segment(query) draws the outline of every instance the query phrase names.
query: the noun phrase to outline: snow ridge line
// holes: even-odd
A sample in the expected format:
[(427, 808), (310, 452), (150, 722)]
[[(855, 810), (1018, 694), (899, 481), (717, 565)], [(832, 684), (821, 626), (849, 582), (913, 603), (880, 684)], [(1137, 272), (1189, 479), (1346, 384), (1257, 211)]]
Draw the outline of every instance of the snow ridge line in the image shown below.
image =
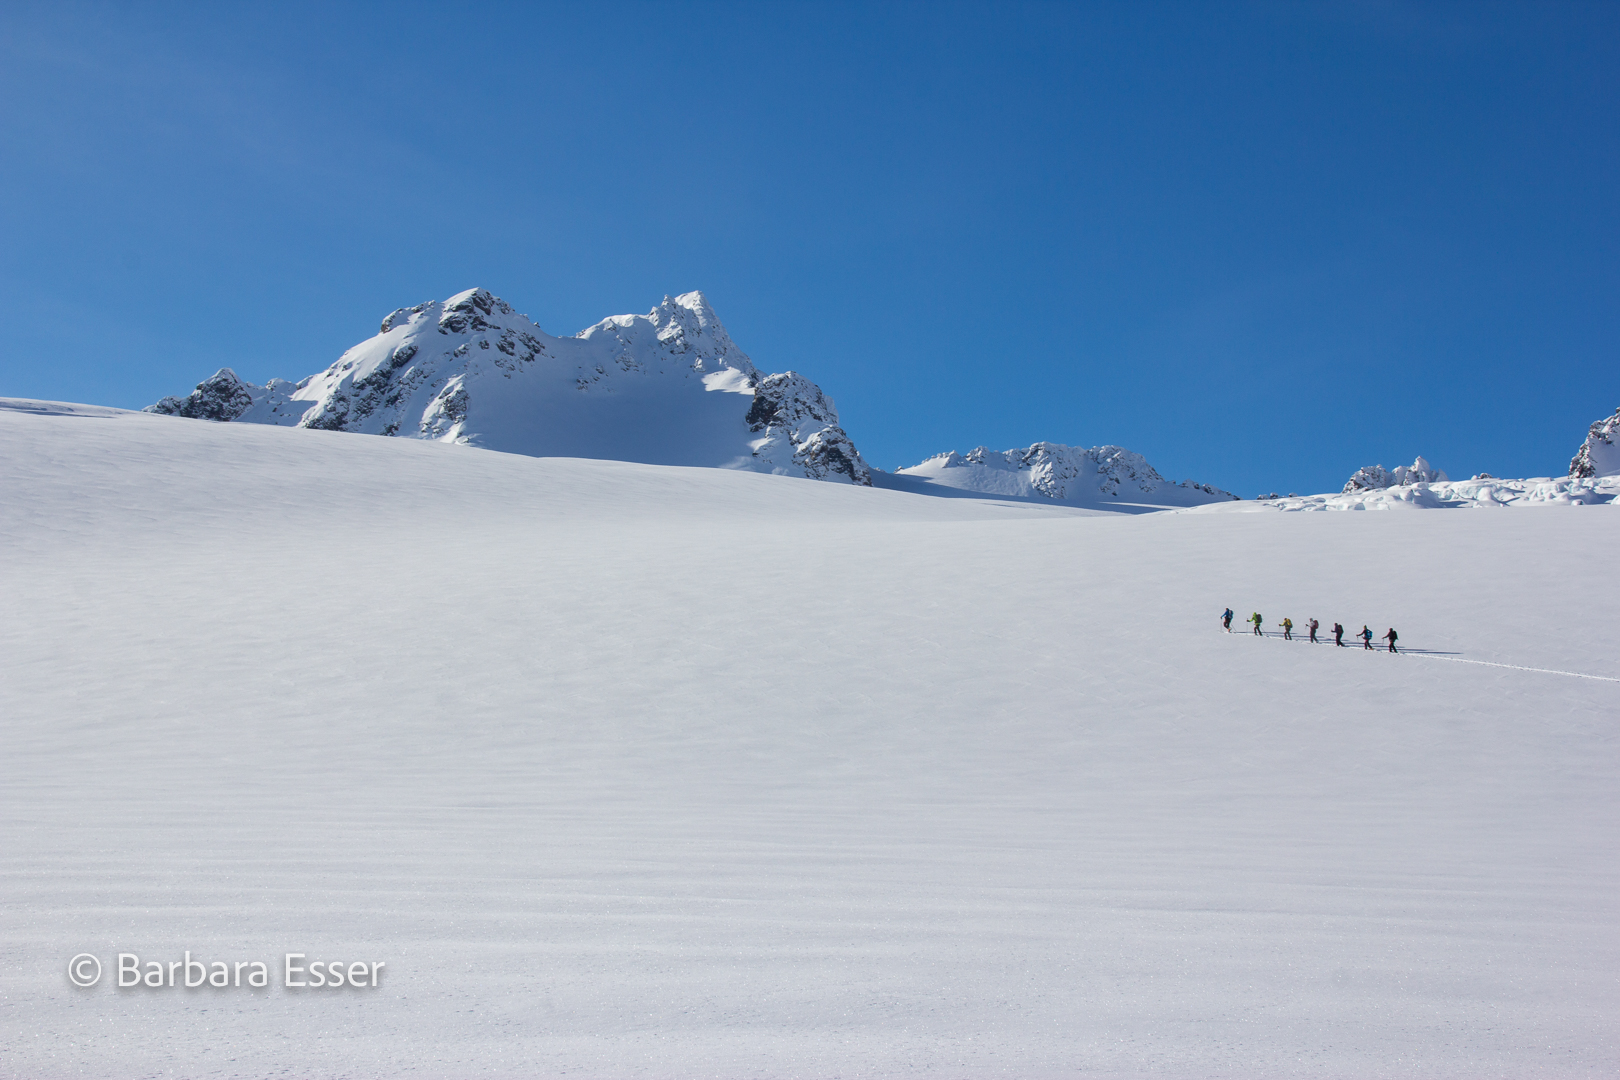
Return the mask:
[[(1541, 673), (1549, 673), (1594, 680), (1620, 683), (1620, 678), (1595, 675), (1555, 669), (1548, 669), (1436, 655), (1431, 653), (1410, 652), (1403, 650), (1394, 655), (1465, 663)], [(1291, 641), (1299, 639), (1283, 639), (1277, 634), (1256, 635), (1231, 631), (1225, 631), (1240, 637), (1260, 636), (1265, 638)], [(1369, 650), (1357, 650), (1388, 654), (1382, 646)], [(1322, 640), (1316, 644), (1333, 644), (1329, 641)], [(1354, 646), (1347, 645), (1342, 647), (1355, 649)]]
[(1430, 654), (1404, 653), (1400, 655), (1415, 656), (1419, 658), (1459, 662), (1542, 673), (1549, 673), (1594, 680), (1620, 683), (1620, 678), (1608, 677), (1554, 669), (1545, 669), (1452, 657), (1437, 656)]

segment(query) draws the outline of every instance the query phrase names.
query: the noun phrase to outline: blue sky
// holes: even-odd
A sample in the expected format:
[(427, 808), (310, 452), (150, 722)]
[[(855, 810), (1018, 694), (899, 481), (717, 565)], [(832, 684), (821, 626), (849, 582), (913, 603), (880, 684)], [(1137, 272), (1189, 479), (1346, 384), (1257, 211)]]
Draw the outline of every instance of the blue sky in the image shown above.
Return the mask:
[(140, 407), (229, 365), (248, 378), (299, 377), (324, 367), (394, 308), (484, 285), (557, 334), (700, 287), (760, 366), (806, 373), (838, 401), (845, 426), (872, 463), (890, 469), (954, 447), (1118, 443), (1144, 453), (1163, 473), (1254, 493), (1336, 489), (1357, 466), (1427, 457), (1453, 475), (1562, 473), (1590, 422), (1620, 406), (1620, 5), (1255, 4), (485, 5), (68, 5), (8, 10), (0, 40), (0, 271), (11, 314), (0, 344), (0, 394)]

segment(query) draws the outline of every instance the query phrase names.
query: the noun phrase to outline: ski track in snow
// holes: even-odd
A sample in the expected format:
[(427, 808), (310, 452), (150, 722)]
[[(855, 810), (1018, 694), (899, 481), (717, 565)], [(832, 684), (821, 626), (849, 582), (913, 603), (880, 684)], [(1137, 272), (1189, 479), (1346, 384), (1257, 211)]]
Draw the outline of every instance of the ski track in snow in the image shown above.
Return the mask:
[[(1534, 667), (1448, 656), (1442, 656), (1412, 648), (1403, 647), (1395, 656), (1440, 660), (1532, 672), (1554, 674), (1610, 682), (1620, 682), (1619, 678), (1555, 669)], [(1307, 639), (1285, 639), (1274, 633), (1258, 635), (1233, 631), (1234, 636), (1282, 641), (1292, 644), (1313, 644)], [(1362, 648), (1358, 637), (1356, 645), (1347, 644), (1341, 647), (1360, 653), (1371, 652), (1388, 655), (1387, 649), (1382, 646), (1376, 646), (1370, 650)], [(1330, 639), (1323, 639), (1313, 643), (1319, 645), (1334, 645)]]
[[(751, 473), (508, 455), (432, 442), (56, 408), (0, 409), (0, 938), (0, 1063), (6, 1076), (858, 1077), (1608, 1077), (1620, 1059), (1620, 778), (1612, 687), (1482, 666), (1346, 663), (1320, 649), (1234, 649), (1206, 631), (1224, 606), (1386, 620), (1435, 650), (1620, 677), (1609, 620), (1620, 599), (1613, 563), (1620, 514), (1556, 506), (1505, 514), (1104, 514), (1012, 502), (939, 498)], [(64, 968), (78, 951), (179, 961), (185, 949), (205, 959), (377, 959), (389, 965), (377, 992), (74, 990)]]
[(1407, 655), (1422, 659), (1442, 660), (1452, 662), (1473, 664), (1533, 672), (1554, 674), (1579, 678), (1610, 682), (1620, 682), (1620, 678), (1614, 678), (1584, 673), (1555, 669), (1532, 667), (1454, 657), (1449, 657), (1418, 653), (1401, 653)]

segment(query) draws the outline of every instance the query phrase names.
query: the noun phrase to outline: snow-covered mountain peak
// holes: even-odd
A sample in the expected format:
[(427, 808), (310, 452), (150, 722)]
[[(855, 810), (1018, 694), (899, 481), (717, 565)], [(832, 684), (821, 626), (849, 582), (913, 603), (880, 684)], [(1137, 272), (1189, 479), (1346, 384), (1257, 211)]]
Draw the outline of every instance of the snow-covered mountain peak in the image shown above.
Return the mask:
[(165, 398), (148, 411), (220, 421), (241, 421), (459, 442), (533, 456), (570, 456), (745, 469), (867, 484), (868, 468), (839, 424), (831, 402), (812, 382), (792, 372), (767, 376), (736, 346), (701, 291), (668, 297), (646, 314), (610, 317), (570, 337), (554, 338), (489, 290), (474, 287), (448, 298), (396, 310), (383, 319), (377, 335), (345, 351), (332, 366), (295, 384), (278, 380), (256, 387), (224, 368), (185, 398)]
[(751, 360), (733, 341), (702, 292), (694, 291), (672, 298), (667, 296), (646, 315), (626, 315), (610, 317), (576, 335), (580, 340), (603, 341), (618, 354), (651, 349), (679, 362), (696, 372), (711, 372), (728, 368), (738, 371), (751, 380), (762, 376)]

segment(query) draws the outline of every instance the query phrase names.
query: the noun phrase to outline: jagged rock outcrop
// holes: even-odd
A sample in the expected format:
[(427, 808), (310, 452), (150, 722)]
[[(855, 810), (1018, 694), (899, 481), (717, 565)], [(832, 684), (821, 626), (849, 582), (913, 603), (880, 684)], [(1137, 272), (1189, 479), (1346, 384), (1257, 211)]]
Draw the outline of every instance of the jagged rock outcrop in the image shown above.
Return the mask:
[(1571, 462), (1568, 475), (1572, 477), (1585, 478), (1620, 475), (1620, 408), (1616, 408), (1615, 414), (1591, 424), (1587, 437)]
[(295, 384), (277, 380), (257, 387), (224, 368), (186, 398), (165, 398), (147, 411), (219, 421), (281, 424), (326, 430), (460, 442), (519, 454), (608, 458), (663, 464), (717, 466), (869, 485), (870, 470), (839, 423), (835, 407), (814, 383), (792, 372), (767, 376), (736, 346), (701, 292), (666, 299), (646, 315), (613, 316), (571, 337), (552, 337), (487, 290), (472, 289), (445, 300), (395, 310), (383, 319), (378, 334), (346, 351), (332, 366)]
[(249, 387), (230, 368), (221, 368), (210, 378), (198, 384), (191, 394), (184, 398), (168, 396), (148, 408), (149, 412), (222, 422), (234, 420), (255, 403)]
[(779, 461), (785, 454), (813, 479), (828, 479), (837, 474), (861, 485), (870, 485), (870, 470), (839, 425), (835, 407), (816, 385), (793, 371), (759, 378), (754, 384), (754, 399), (746, 418), (751, 431), (765, 436), (754, 452)]
[(1425, 458), (1419, 455), (1411, 466), (1399, 466), (1393, 469), (1386, 469), (1381, 465), (1372, 465), (1361, 468), (1350, 478), (1341, 490), (1341, 494), (1351, 494), (1361, 491), (1381, 490), (1406, 484), (1444, 482), (1449, 479), (1443, 471), (1433, 468)]
[(997, 453), (982, 445), (965, 455), (951, 451), (894, 474), (960, 490), (996, 495), (1040, 498), (1079, 505), (1107, 505), (1114, 502), (1170, 506), (1189, 506), (1237, 499), (1234, 494), (1189, 480), (1175, 483), (1165, 480), (1141, 455), (1114, 445), (1084, 448), (1041, 442), (1026, 447)]

